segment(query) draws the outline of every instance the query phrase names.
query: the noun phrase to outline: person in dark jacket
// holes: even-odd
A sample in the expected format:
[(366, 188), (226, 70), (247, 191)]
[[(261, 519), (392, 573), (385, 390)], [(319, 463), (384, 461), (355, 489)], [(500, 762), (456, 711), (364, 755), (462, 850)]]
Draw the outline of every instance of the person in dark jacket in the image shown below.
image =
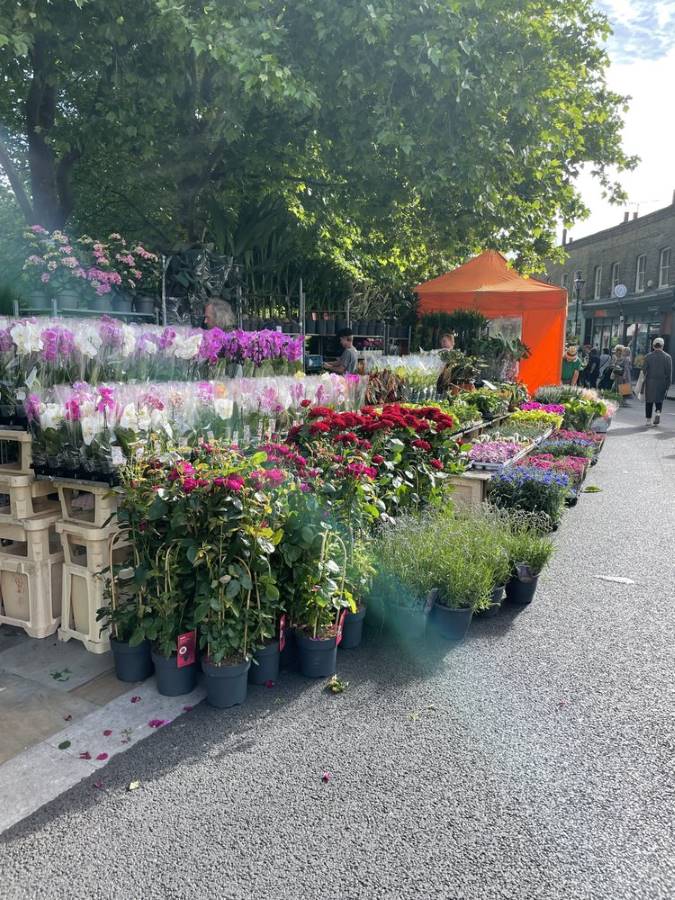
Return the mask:
[(600, 367), (600, 354), (598, 349), (593, 347), (590, 351), (587, 363), (582, 373), (582, 381), (585, 386), (592, 388), (596, 388)]
[(653, 425), (658, 425), (660, 421), (660, 416), (664, 399), (672, 381), (672, 359), (670, 355), (664, 352), (664, 339), (656, 338), (653, 342), (653, 350), (645, 357), (643, 367), (646, 416), (646, 426), (652, 426), (652, 414), (654, 406), (656, 410), (653, 421)]

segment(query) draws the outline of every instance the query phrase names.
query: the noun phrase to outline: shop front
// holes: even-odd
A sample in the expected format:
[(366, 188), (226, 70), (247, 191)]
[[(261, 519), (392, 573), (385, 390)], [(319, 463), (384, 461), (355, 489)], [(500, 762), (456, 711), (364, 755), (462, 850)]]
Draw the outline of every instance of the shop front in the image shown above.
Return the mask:
[(635, 373), (641, 367), (645, 355), (650, 351), (654, 338), (660, 337), (664, 338), (666, 352), (671, 352), (671, 341), (673, 314), (675, 306), (675, 291), (671, 289), (666, 292), (660, 291), (656, 294), (639, 297), (626, 297), (623, 301), (613, 300), (591, 302), (584, 304), (585, 327), (584, 332), (585, 342), (601, 351), (606, 348), (611, 348), (619, 343), (630, 348)]

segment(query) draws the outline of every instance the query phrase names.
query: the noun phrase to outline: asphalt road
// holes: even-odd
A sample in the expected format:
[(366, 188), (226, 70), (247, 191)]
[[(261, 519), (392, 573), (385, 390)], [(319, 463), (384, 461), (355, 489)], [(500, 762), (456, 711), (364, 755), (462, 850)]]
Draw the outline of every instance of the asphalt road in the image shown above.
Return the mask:
[[(295, 898), (404, 898), (656, 900), (675, 897), (675, 633), (673, 603), (675, 588), (675, 403), (670, 403), (660, 429), (644, 431), (640, 410), (621, 411), (590, 479), (603, 492), (585, 495), (567, 515), (557, 536), (558, 552), (530, 609), (475, 623), (462, 647), (400, 648), (372, 631), (361, 650), (341, 652), (339, 673), (350, 683), (346, 693), (335, 697), (294, 675), (284, 675), (275, 688), (252, 688), (246, 707), (220, 713), (201, 704), (0, 837), (2, 898), (163, 898)], [(628, 578), (631, 584), (602, 580), (600, 576)]]

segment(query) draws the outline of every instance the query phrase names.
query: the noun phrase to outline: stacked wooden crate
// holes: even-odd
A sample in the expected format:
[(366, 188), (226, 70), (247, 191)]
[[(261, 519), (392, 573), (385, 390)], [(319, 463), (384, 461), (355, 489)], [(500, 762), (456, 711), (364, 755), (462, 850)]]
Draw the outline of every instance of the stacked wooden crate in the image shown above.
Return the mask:
[(56, 529), (60, 536), (64, 556), (62, 594), (62, 620), (58, 638), (65, 641), (74, 638), (81, 641), (90, 652), (105, 653), (109, 648), (109, 639), (103, 621), (97, 621), (97, 610), (106, 603), (106, 590), (111, 562), (121, 562), (128, 551), (128, 545), (120, 539), (116, 518), (118, 494), (107, 485), (55, 479), (54, 484), (58, 490), (61, 513)]
[(0, 463), (0, 622), (23, 628), (31, 637), (42, 638), (54, 633), (59, 626), (61, 611), (61, 583), (63, 555), (55, 528), (60, 515), (60, 506), (55, 497), (55, 488), (51, 484), (35, 480), (31, 467), (31, 437), (27, 432), (11, 429), (0, 429), (0, 447), (3, 459), (8, 455), (12, 461)]

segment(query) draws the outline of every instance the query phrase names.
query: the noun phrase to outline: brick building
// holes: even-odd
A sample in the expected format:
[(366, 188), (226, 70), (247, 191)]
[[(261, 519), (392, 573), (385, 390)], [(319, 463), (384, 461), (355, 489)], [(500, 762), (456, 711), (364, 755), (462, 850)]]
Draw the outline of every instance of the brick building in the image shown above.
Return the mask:
[[(564, 264), (551, 264), (546, 268), (550, 281), (566, 288), (569, 294), (568, 335), (577, 334), (581, 341), (602, 348), (621, 343), (631, 346), (635, 365), (640, 366), (640, 359), (650, 348), (654, 337), (663, 336), (668, 353), (675, 347), (671, 338), (675, 305), (675, 192), (672, 205), (641, 217), (625, 213), (623, 223), (577, 240), (562, 241), (568, 258)], [(575, 281), (584, 281), (579, 291), (579, 302), (577, 310)]]

